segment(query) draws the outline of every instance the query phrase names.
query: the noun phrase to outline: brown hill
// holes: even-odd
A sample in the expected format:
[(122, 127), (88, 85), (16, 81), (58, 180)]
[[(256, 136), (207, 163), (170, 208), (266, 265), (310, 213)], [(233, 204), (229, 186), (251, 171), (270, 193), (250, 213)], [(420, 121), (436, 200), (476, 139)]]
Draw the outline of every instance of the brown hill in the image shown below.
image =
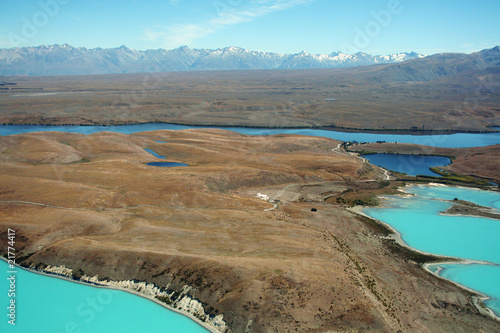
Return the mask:
[[(327, 196), (344, 191), (350, 186), (378, 188), (384, 183), (369, 180), (382, 178), (382, 173), (356, 157), (334, 149), (339, 143), (329, 139), (284, 135), (269, 137), (247, 136), (219, 130), (188, 130), (147, 132), (130, 135), (104, 132), (87, 136), (53, 132), (0, 137), (1, 190), (0, 195), (0, 236), (4, 238), (7, 228), (16, 229), (16, 244), (19, 263), (30, 266), (63, 265), (73, 269), (75, 276), (98, 275), (100, 279), (145, 281), (178, 293), (190, 285), (188, 294), (199, 300), (211, 315), (221, 314), (233, 332), (336, 331), (494, 331), (499, 329), (499, 323), (485, 317), (471, 304), (472, 294), (423, 271), (417, 262), (431, 258), (409, 252), (385, 237), (387, 233), (371, 221), (324, 201)], [(149, 148), (173, 161), (188, 163), (189, 167), (161, 168), (149, 166), (144, 163), (159, 160), (143, 149)], [(269, 211), (274, 205), (258, 198), (258, 192), (273, 198), (278, 207)]]
[(394, 64), (382, 66), (374, 72), (372, 78), (382, 82), (409, 81), (430, 81), (438, 78), (456, 75), (460, 73), (477, 71), (500, 66), (500, 47), (497, 46), (491, 49), (487, 49), (470, 54), (450, 53), (444, 53), (432, 55), (421, 59), (414, 59), (398, 64)]

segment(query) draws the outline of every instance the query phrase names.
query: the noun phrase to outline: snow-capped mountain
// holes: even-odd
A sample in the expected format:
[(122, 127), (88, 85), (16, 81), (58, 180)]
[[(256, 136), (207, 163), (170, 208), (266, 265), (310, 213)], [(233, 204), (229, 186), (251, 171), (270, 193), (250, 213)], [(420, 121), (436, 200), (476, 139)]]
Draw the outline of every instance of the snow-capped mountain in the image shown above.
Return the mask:
[(332, 68), (401, 62), (425, 56), (414, 52), (393, 54), (382, 56), (373, 56), (365, 53), (347, 54), (336, 52), (329, 55), (311, 54), (304, 51), (296, 54), (283, 54), (248, 50), (236, 47), (227, 47), (214, 50), (204, 49), (191, 49), (185, 46), (172, 50), (159, 49), (155, 50), (137, 51), (123, 46), (116, 48), (105, 49), (99, 48), (89, 49), (81, 47), (76, 48), (66, 44), (62, 45), (57, 45), (4, 49), (0, 49), (0, 75), (77, 75), (100, 74), (155, 72), (174, 71), (219, 70), (279, 69)]

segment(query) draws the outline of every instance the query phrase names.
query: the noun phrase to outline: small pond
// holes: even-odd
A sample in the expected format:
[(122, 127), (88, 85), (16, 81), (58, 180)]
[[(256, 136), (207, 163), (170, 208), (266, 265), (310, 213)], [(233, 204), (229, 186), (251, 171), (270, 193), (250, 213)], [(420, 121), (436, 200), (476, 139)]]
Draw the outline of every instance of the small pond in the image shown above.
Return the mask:
[[(189, 166), (188, 164), (176, 162), (151, 162), (146, 164), (149, 166), (164, 167), (176, 167)], [(157, 153), (154, 151), (150, 149), (146, 149), (144, 150), (158, 158), (162, 159), (166, 159), (166, 157)]]
[(161, 155), (150, 149), (144, 149), (144, 150), (158, 158), (163, 159), (167, 158), (166, 157)]
[(151, 162), (146, 164), (150, 166), (163, 167), (176, 167), (189, 166), (188, 164), (175, 162)]

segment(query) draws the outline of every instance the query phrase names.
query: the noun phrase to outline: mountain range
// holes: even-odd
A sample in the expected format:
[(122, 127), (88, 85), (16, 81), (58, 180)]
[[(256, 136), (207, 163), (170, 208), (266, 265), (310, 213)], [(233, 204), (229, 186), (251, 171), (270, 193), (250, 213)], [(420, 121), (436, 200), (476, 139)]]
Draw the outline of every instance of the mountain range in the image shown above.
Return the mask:
[(234, 70), (269, 69), (301, 69), (351, 67), (364, 65), (396, 63), (426, 57), (415, 52), (405, 53), (398, 53), (382, 56), (363, 53), (347, 54), (336, 52), (329, 55), (311, 54), (304, 51), (296, 54), (287, 54), (253, 51), (237, 47), (229, 47), (212, 50), (208, 49), (192, 49), (186, 46), (171, 50), (162, 49), (141, 51), (130, 49), (125, 46), (107, 49), (99, 48), (88, 49), (82, 47), (76, 48), (67, 44), (60, 45), (0, 49), (0, 75), (79, 75), (102, 74), (138, 73), (177, 71)]

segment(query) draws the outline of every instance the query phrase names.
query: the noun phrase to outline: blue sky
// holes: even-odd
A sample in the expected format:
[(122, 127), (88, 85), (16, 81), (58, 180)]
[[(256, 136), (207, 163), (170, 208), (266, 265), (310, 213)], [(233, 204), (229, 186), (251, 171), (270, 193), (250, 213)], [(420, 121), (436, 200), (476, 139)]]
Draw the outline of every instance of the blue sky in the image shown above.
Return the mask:
[(184, 45), (194, 48), (205, 48), (214, 49), (229, 46), (237, 46), (253, 50), (287, 53), (296, 53), (304, 50), (310, 53), (330, 54), (335, 51), (350, 53), (361, 51), (372, 54), (385, 54), (397, 52), (414, 51), (427, 54), (443, 52), (473, 52), (500, 44), (500, 0), (383, 0), (357, 0), (347, 1), (325, 0), (110, 0), (40, 0), (12, 1), (0, 0), (0, 48), (57, 44), (67, 43), (76, 47), (99, 47), (108, 48), (123, 45), (139, 50), (165, 48), (172, 49)]

